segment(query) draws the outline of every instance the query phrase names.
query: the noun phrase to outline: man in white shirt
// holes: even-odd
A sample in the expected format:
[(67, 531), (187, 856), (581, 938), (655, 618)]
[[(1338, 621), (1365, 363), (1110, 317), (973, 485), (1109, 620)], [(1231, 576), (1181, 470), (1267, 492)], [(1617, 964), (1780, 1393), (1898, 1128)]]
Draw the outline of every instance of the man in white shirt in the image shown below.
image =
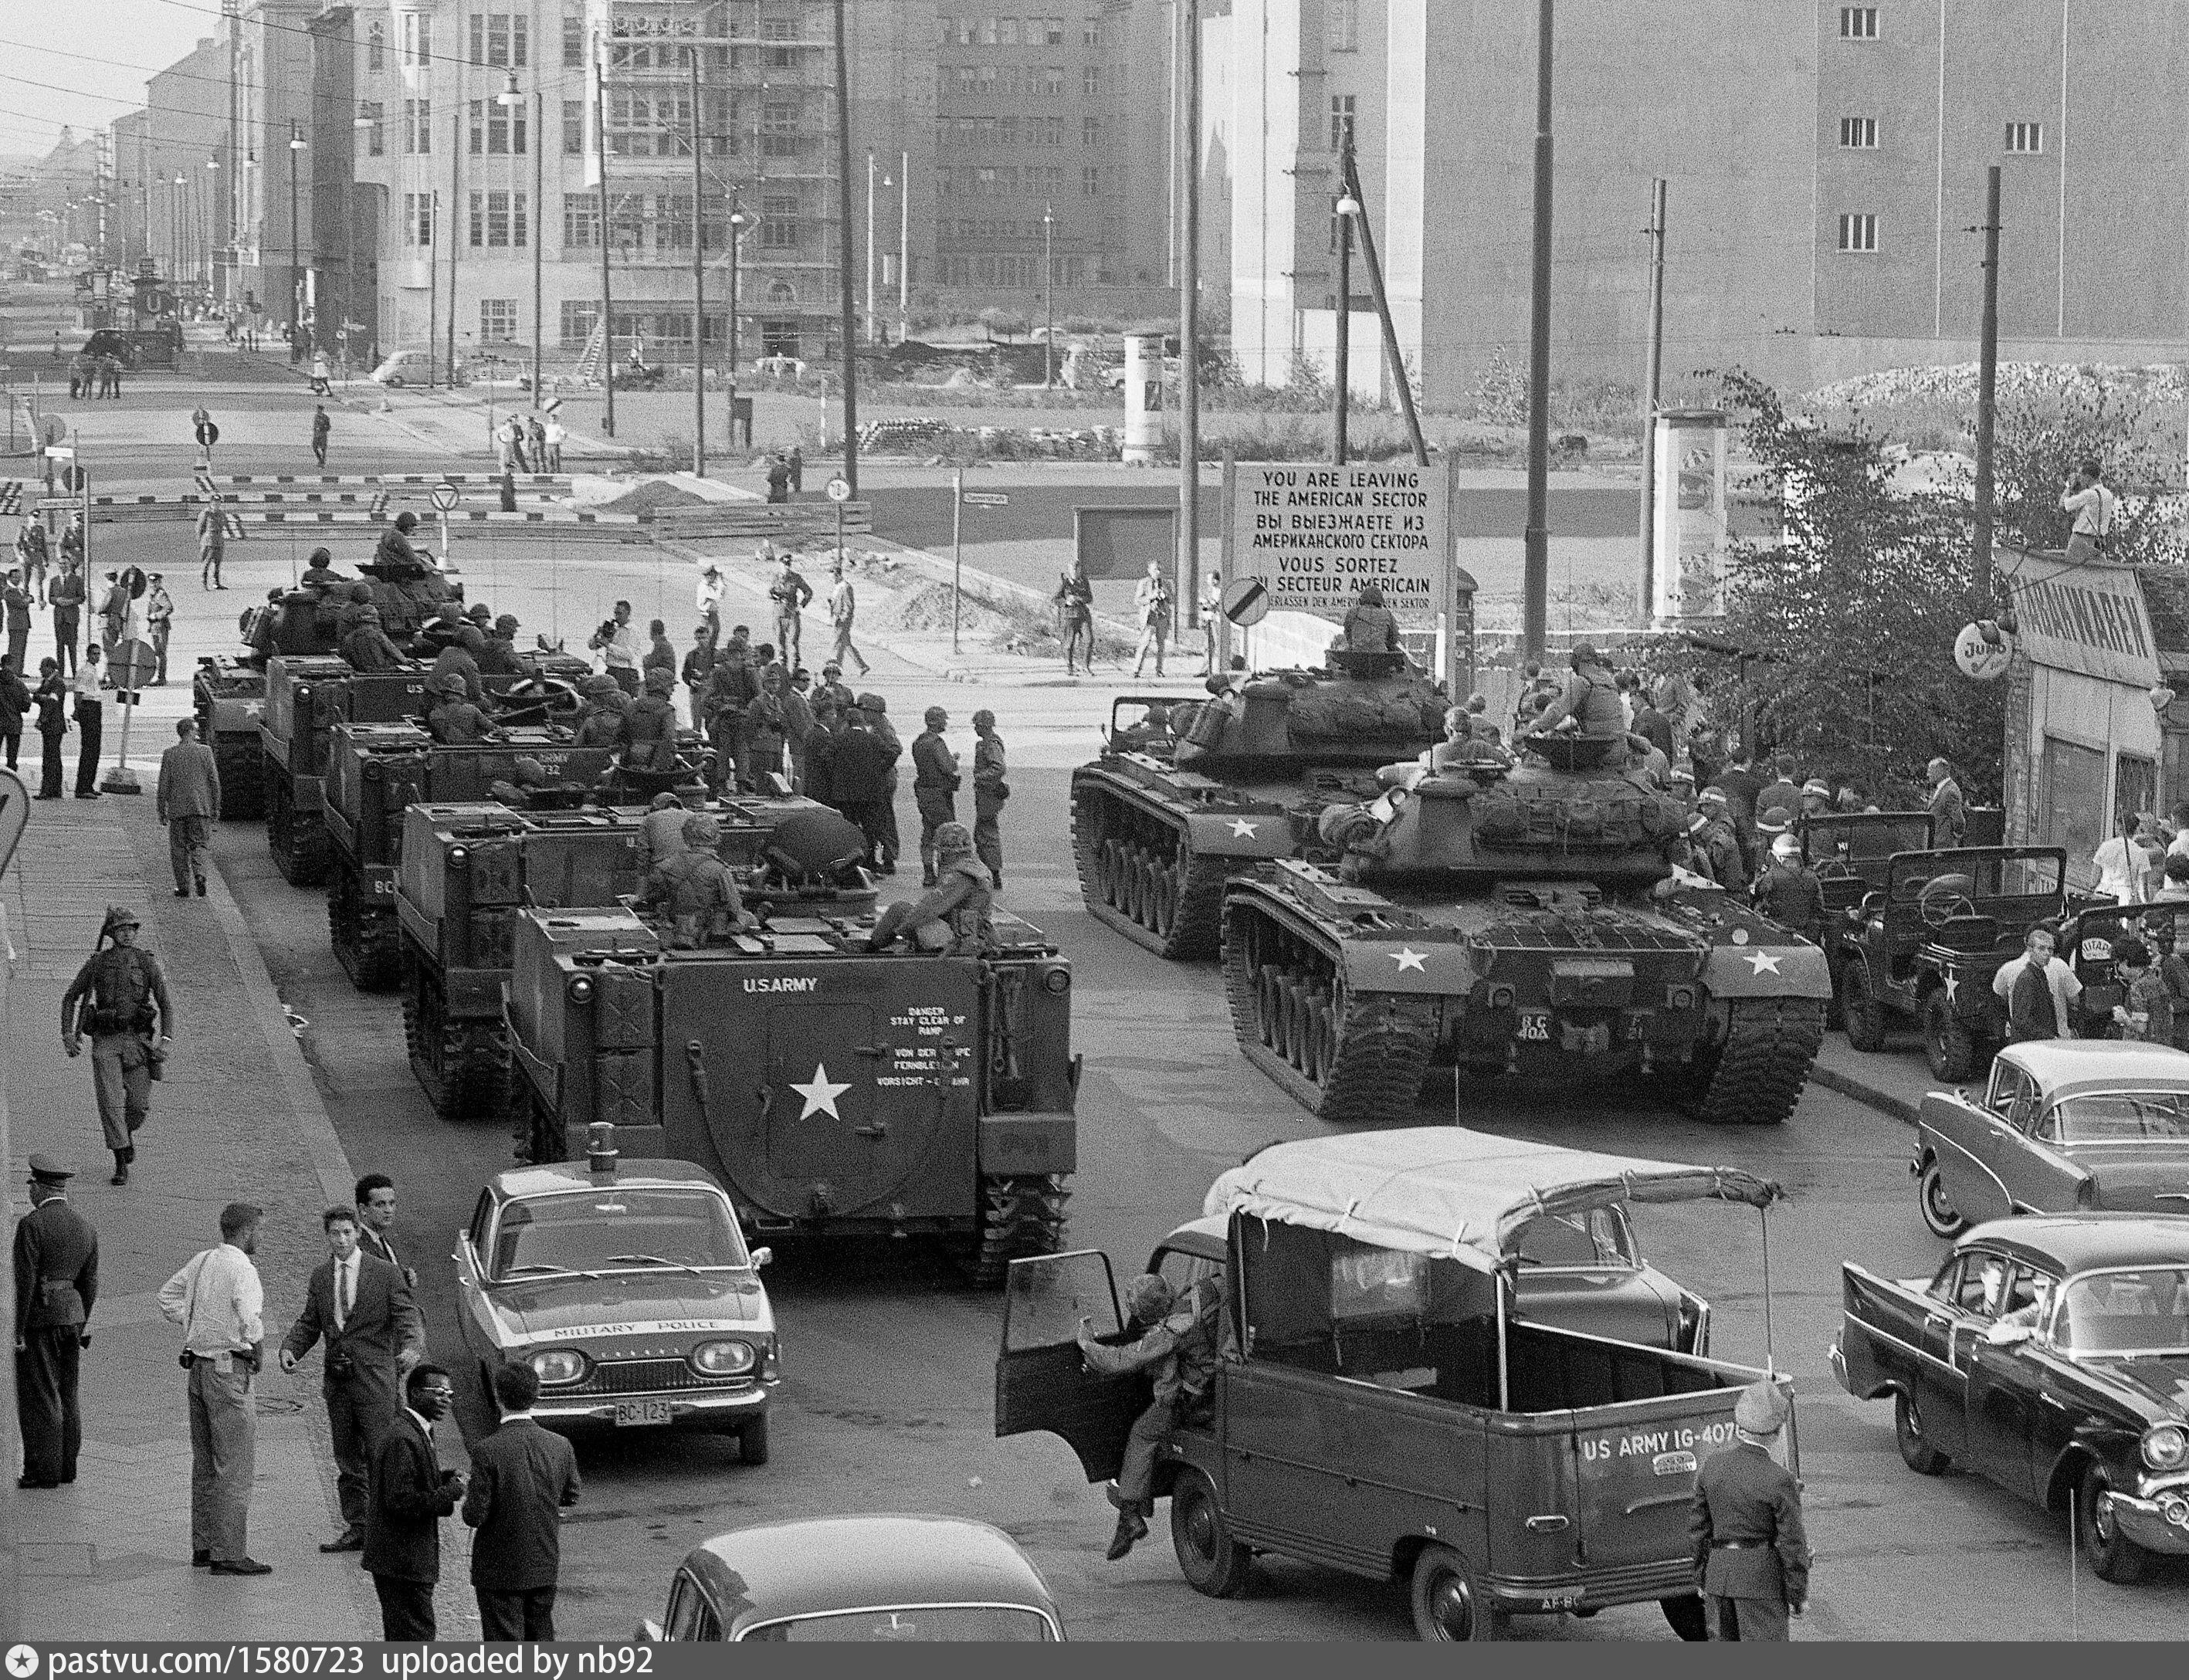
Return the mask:
[(2116, 495), (2101, 483), (2101, 466), (2095, 459), (2084, 459), (2063, 493), (2061, 506), (2072, 516), (2072, 530), (2065, 556), (2071, 563), (2086, 563), (2098, 559), (2113, 532), (2118, 501)]
[(2124, 817), (2120, 833), (2099, 844), (2092, 855), (2098, 878), (2093, 892), (2100, 900), (2124, 904), (2147, 902), (2151, 896), (2149, 880), (2158, 839), (2155, 817), (2149, 812), (2136, 812)]
[(589, 646), (602, 653), (607, 673), (626, 694), (636, 695), (640, 689), (642, 650), (637, 632), (632, 624), (631, 602), (620, 599), (614, 603), (613, 617), (589, 640)]
[(263, 1358), (263, 1287), (251, 1259), (263, 1210), (252, 1204), (234, 1202), (219, 1216), (223, 1242), (198, 1254), (159, 1290), (158, 1303), (165, 1317), (184, 1328), (192, 1449), (192, 1563), (223, 1576), (270, 1574), (270, 1566), (251, 1558), (246, 1547), (248, 1507), (255, 1470), (255, 1411), (253, 1381)]
[(2056, 935), (2049, 925), (2040, 925), (2029, 930), (2024, 953), (2000, 966), (1992, 984), (1995, 995), (2008, 1006), (2011, 1042), (2073, 1038), (2071, 1007), (2084, 990), (2070, 965), (2055, 953)]
[(699, 614), (712, 625), (719, 641), (722, 602), (726, 594), (727, 586), (719, 566), (710, 562), (704, 570), (695, 590), (695, 602)]

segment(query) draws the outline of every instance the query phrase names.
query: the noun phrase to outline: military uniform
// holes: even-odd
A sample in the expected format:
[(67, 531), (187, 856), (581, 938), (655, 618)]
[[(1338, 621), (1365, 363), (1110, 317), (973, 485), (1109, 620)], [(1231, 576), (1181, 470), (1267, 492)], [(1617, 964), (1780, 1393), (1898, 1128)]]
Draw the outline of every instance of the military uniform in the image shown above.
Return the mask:
[(993, 729), (993, 721), (988, 733), (977, 735), (974, 753), (974, 783), (975, 822), (972, 833), (976, 853), (990, 871), (993, 885), (1000, 888), (1004, 876), (999, 823), (1000, 811), (1010, 791), (1006, 780), (1006, 756), (1004, 744)]
[(1120, 1510), (1118, 1528), (1107, 1555), (1120, 1558), (1146, 1530), (1146, 1519), (1153, 1513), (1153, 1476), (1160, 1446), (1174, 1428), (1204, 1406), (1218, 1360), (1220, 1293), (1212, 1280), (1202, 1279), (1167, 1302), (1168, 1289), (1158, 1278), (1137, 1279), (1131, 1293), (1136, 1315), (1145, 1312), (1154, 1320), (1133, 1343), (1113, 1347), (1083, 1338), (1080, 1343), (1086, 1370), (1103, 1375), (1150, 1371), (1153, 1376), (1152, 1403), (1136, 1418), (1128, 1436), (1111, 1501)]
[(771, 583), (768, 592), (775, 611), (778, 650), (787, 667), (796, 668), (801, 651), (802, 610), (813, 599), (813, 590), (796, 568), (786, 564)]
[(958, 760), (939, 727), (931, 724), (913, 744), (915, 804), (923, 824), (919, 845), (923, 864), (923, 885), (936, 885), (937, 875), (936, 833), (942, 825), (955, 821), (954, 795), (960, 781)]
[(732, 874), (712, 850), (719, 840), (719, 827), (705, 817), (688, 818), (684, 837), (692, 849), (670, 856), (650, 869), (639, 903), (647, 907), (666, 907), (674, 930), (669, 942), (672, 948), (691, 948), (711, 943), (738, 927), (745, 917), (741, 897)]
[(942, 867), (934, 886), (919, 900), (894, 902), (883, 912), (868, 939), (868, 950), (882, 951), (901, 936), (911, 939), (919, 949), (934, 954), (970, 954), (985, 948), (992, 938), (993, 876), (973, 851), (970, 834), (961, 823), (945, 823), (938, 834)]
[(30, 1160), (34, 1190), (44, 1192), (33, 1210), (17, 1225), (13, 1243), (17, 1400), (23, 1450), (22, 1487), (47, 1488), (74, 1482), (81, 1440), (78, 1381), (81, 1349), (88, 1338), (84, 1328), (98, 1294), (98, 1238), (92, 1226), (69, 1205), (64, 1191), (73, 1172), (40, 1154)]
[(1753, 885), (1753, 897), (1757, 908), (1772, 921), (1815, 942), (1821, 940), (1825, 911), (1820, 881), (1815, 873), (1796, 859), (1790, 863), (1775, 858)]
[(639, 770), (666, 772), (676, 768), (679, 719), (670, 693), (674, 685), (674, 676), (659, 670), (648, 673), (644, 693), (631, 707), (625, 717), (625, 763)]
[(116, 1181), (126, 1181), (126, 1168), (133, 1161), (133, 1135), (146, 1122), (159, 1034), (172, 1037), (176, 1016), (159, 959), (147, 950), (116, 945), (99, 949), (84, 964), (62, 999), (64, 1037), (71, 1045), (85, 1032), (90, 1037), (98, 1106), (106, 1145), (116, 1156)]
[(1721, 816), (1709, 821), (1693, 841), (1696, 851), (1707, 863), (1712, 880), (1729, 892), (1744, 892), (1748, 884), (1746, 868), (1737, 837), (1728, 821)]
[(1707, 1458), (1698, 1473), (1690, 1506), (1689, 1534), (1696, 1589), (1705, 1597), (1711, 1637), (1722, 1640), (1785, 1641), (1790, 1613), (1806, 1606), (1811, 1557), (1804, 1530), (1799, 1488), (1792, 1474), (1772, 1458), (1764, 1442), (1783, 1426), (1786, 1402), (1773, 1385), (1763, 1381), (1745, 1391), (1735, 1410), (1736, 1444)]

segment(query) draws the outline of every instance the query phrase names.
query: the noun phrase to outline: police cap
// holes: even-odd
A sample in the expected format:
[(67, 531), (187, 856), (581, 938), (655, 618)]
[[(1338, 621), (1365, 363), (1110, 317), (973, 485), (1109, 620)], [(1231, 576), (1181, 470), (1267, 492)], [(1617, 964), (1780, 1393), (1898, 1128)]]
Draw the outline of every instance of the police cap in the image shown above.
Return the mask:
[(31, 1154), (27, 1162), (31, 1178), (39, 1183), (56, 1185), (64, 1184), (76, 1174), (76, 1168), (58, 1161), (51, 1156), (41, 1152)]
[(1738, 1429), (1753, 1435), (1766, 1436), (1776, 1434), (1785, 1424), (1788, 1409), (1785, 1399), (1775, 1383), (1767, 1379), (1756, 1382), (1742, 1391), (1734, 1411), (1734, 1423)]

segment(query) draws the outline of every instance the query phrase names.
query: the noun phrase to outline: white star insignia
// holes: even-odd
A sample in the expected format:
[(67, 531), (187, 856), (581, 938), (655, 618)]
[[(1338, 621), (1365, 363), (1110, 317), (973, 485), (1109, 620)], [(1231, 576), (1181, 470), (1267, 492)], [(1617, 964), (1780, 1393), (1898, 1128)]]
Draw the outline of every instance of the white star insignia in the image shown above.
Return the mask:
[(1753, 974), (1759, 976), (1766, 972), (1779, 974), (1780, 956), (1773, 953), (1760, 949), (1745, 953), (1747, 960), (1751, 964)]
[(813, 1078), (806, 1083), (790, 1082), (788, 1088), (803, 1097), (805, 1105), (799, 1117), (801, 1121), (823, 1111), (831, 1117), (841, 1119), (837, 1106), (837, 1099), (851, 1087), (850, 1083), (830, 1082), (824, 1065), (817, 1062)]
[(1944, 987), (1947, 998), (1949, 1002), (1955, 1001), (1958, 989), (1958, 976), (1949, 970), (1944, 976)]
[(1232, 836), (1238, 838), (1250, 838), (1257, 835), (1258, 823), (1246, 819), (1230, 819), (1230, 823)]
[(1415, 951), (1410, 947), (1403, 947), (1399, 951), (1390, 953), (1397, 965), (1399, 971), (1412, 970), (1424, 972), (1424, 960), (1427, 953)]

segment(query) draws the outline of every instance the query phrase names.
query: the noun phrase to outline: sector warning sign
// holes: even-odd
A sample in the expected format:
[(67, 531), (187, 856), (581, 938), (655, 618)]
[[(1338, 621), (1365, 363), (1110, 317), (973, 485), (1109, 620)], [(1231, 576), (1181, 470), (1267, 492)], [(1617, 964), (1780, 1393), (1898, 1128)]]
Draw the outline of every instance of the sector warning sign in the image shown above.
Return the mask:
[(1342, 619), (1365, 583), (1379, 586), (1388, 606), (1409, 620), (1425, 621), (1443, 608), (1451, 563), (1445, 465), (1381, 464), (1334, 465), (1238, 463), (1232, 575), (1259, 579), (1267, 588), (1270, 608)]

